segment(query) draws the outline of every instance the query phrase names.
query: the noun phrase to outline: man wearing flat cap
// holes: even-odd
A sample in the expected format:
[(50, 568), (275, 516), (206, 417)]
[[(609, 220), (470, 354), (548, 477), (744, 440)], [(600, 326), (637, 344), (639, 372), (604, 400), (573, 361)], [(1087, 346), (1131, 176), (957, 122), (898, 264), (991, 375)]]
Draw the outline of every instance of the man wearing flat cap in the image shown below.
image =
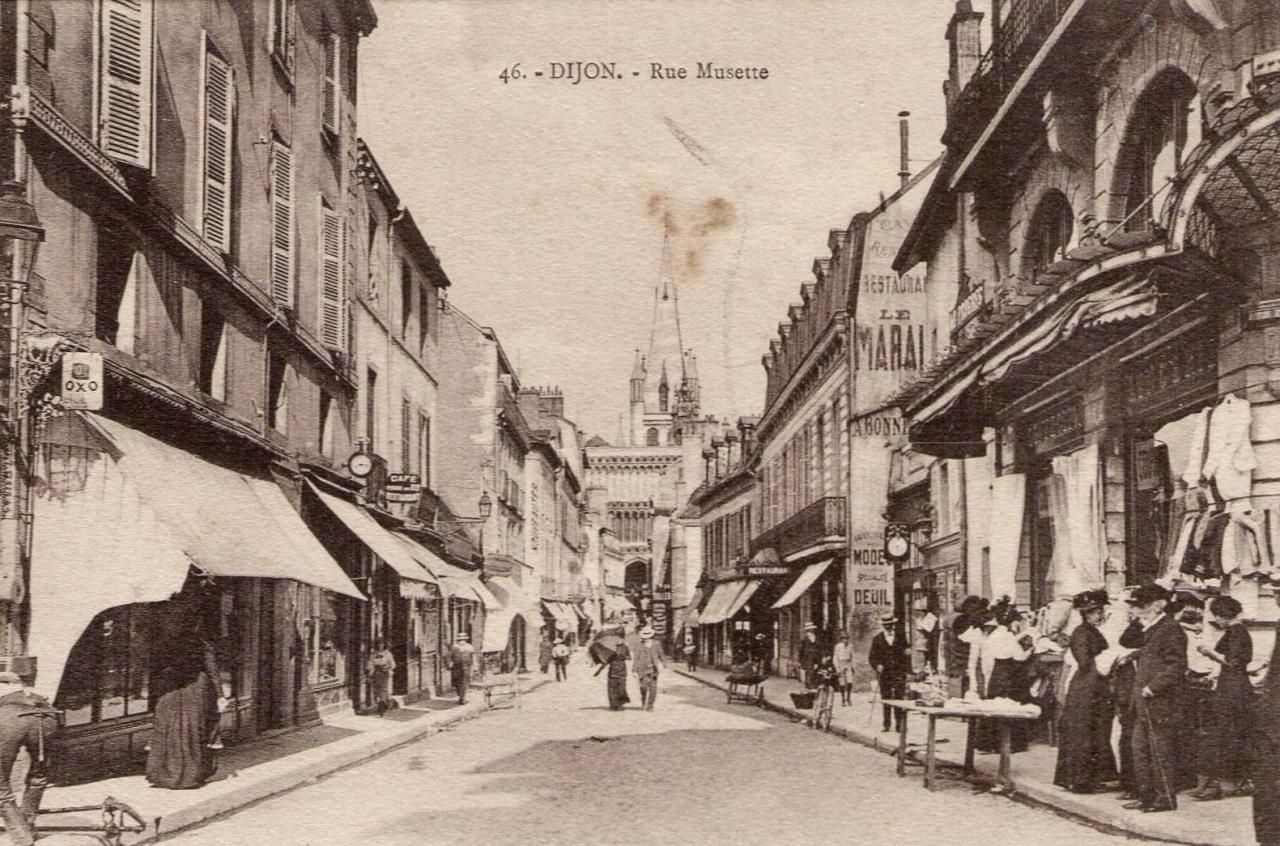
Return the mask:
[[(891, 613), (884, 613), (880, 620), (882, 630), (872, 638), (868, 660), (878, 679), (881, 700), (901, 699), (905, 696), (907, 676), (910, 668), (910, 655), (906, 647), (905, 638), (896, 630), (897, 618)], [(883, 731), (889, 732), (891, 715), (894, 719), (895, 728), (901, 728), (902, 711), (883, 705)]]
[(1135, 788), (1138, 800), (1123, 807), (1147, 812), (1175, 810), (1178, 772), (1175, 745), (1181, 695), (1187, 664), (1187, 638), (1181, 626), (1165, 611), (1172, 597), (1165, 588), (1155, 584), (1139, 586), (1127, 601), (1134, 607), (1143, 629), (1144, 639), (1137, 661), (1133, 685), (1133, 707), (1135, 719), (1132, 744)]

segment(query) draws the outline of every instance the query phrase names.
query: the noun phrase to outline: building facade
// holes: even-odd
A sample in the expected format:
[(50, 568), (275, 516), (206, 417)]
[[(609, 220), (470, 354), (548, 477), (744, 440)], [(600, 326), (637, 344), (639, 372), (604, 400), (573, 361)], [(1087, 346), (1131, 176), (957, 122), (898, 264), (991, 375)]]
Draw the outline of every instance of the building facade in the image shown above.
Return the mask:
[[(993, 473), (989, 508), (992, 524), (971, 526), (986, 541), (968, 567), (971, 590), (1033, 607), (1060, 606), (1074, 591), (1105, 586), (1114, 596), (1126, 586), (1157, 580), (1206, 594), (1227, 593), (1240, 600), (1266, 651), (1267, 620), (1275, 613), (1256, 574), (1273, 568), (1269, 528), (1275, 495), (1272, 393), (1276, 233), (1265, 221), (1278, 197), (1271, 187), (1275, 158), (1280, 22), (1269, 4), (1247, 2), (1179, 3), (1147, 9), (1126, 5), (996, 3), (990, 49), (982, 50), (983, 18), (960, 1), (947, 33), (951, 44), (946, 157), (895, 263), (903, 272), (922, 263), (955, 282), (949, 347), (899, 398), (916, 451), (938, 456), (979, 458)], [(1255, 540), (1228, 551), (1219, 539), (1242, 531)]]

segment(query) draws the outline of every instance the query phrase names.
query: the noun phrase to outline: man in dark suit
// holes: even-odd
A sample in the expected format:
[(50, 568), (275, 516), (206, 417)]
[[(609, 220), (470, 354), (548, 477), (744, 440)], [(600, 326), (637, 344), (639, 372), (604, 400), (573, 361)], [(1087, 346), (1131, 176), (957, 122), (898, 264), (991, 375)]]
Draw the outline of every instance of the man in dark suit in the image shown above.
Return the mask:
[[(881, 699), (901, 699), (905, 696), (907, 675), (910, 667), (910, 657), (903, 636), (896, 631), (897, 619), (890, 613), (881, 616), (882, 631), (874, 636), (871, 643), (868, 659), (878, 678)], [(894, 719), (894, 728), (901, 728), (902, 712), (883, 705), (883, 731), (890, 731), (891, 714)]]
[(1128, 601), (1134, 607), (1144, 630), (1143, 645), (1137, 659), (1132, 695), (1134, 713), (1133, 750), (1134, 780), (1138, 799), (1123, 807), (1150, 812), (1176, 810), (1177, 774), (1175, 744), (1182, 687), (1187, 666), (1187, 639), (1182, 627), (1165, 611), (1171, 597), (1166, 589), (1154, 584), (1139, 586)]

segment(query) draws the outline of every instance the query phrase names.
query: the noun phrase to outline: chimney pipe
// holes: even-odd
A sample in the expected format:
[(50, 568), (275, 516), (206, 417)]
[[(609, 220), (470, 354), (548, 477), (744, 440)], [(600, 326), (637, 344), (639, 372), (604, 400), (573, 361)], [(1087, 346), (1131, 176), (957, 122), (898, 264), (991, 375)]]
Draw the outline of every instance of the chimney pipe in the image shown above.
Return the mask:
[(911, 177), (909, 159), (909, 111), (901, 111), (899, 115), (900, 149), (900, 168), (899, 175), (902, 188), (906, 187)]

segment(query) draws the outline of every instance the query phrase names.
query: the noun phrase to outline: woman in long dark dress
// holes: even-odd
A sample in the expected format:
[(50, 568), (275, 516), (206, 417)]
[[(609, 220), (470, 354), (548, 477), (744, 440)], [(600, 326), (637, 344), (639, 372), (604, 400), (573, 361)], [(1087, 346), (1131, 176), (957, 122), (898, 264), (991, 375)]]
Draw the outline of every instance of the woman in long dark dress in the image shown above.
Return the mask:
[[(1031, 655), (1030, 640), (1015, 633), (1012, 628), (1023, 618), (1007, 597), (991, 609), (995, 626), (983, 646), (985, 658), (991, 661), (991, 671), (986, 683), (984, 699), (1006, 698), (1019, 703), (1031, 702), (1028, 659)], [(999, 751), (998, 728), (994, 720), (981, 720), (977, 732), (977, 749), (984, 751)], [(1019, 720), (1010, 725), (1011, 752), (1022, 752), (1028, 748), (1029, 732), (1026, 721)]]
[[(1277, 623), (1273, 649), (1266, 676), (1252, 704), (1251, 724), (1252, 774), (1254, 789), (1252, 805), (1255, 838), (1260, 846), (1280, 846), (1280, 623)], [(1280, 607), (1280, 579), (1272, 576), (1271, 583), (1274, 601)]]
[(1202, 646), (1201, 653), (1222, 666), (1213, 696), (1212, 721), (1209, 731), (1211, 742), (1209, 781), (1203, 790), (1193, 795), (1198, 799), (1211, 800), (1238, 794), (1248, 776), (1250, 759), (1250, 720), (1253, 692), (1246, 668), (1252, 659), (1252, 640), (1241, 619), (1243, 609), (1238, 600), (1228, 596), (1218, 596), (1210, 602), (1209, 610), (1224, 632), (1213, 649)]
[(621, 710), (630, 701), (626, 690), (627, 678), (627, 662), (630, 658), (629, 648), (621, 642), (608, 659), (607, 686), (609, 705), (610, 710)]
[(1070, 649), (1077, 668), (1070, 681), (1059, 726), (1059, 750), (1054, 779), (1055, 784), (1076, 793), (1093, 793), (1101, 783), (1117, 777), (1115, 757), (1110, 742), (1114, 713), (1108, 679), (1097, 671), (1096, 658), (1109, 645), (1098, 627), (1102, 623), (1108, 598), (1105, 589), (1082, 592), (1073, 598), (1073, 605), (1084, 620), (1071, 634)]
[(219, 675), (212, 645), (195, 633), (167, 642), (166, 662), (156, 681), (160, 695), (156, 703), (145, 773), (148, 782), (154, 786), (172, 789), (188, 789), (200, 786), (215, 773), (214, 750), (218, 745), (219, 703), (218, 681)]

